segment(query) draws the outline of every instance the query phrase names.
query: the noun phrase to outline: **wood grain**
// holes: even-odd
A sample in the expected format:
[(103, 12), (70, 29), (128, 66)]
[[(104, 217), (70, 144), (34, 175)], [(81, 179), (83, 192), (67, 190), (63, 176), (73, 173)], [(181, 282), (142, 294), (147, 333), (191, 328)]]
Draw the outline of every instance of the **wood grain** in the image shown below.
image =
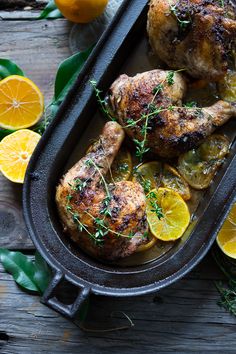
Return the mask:
[(4, 10), (6, 11), (8, 10), (23, 9), (26, 7), (30, 7), (40, 9), (44, 8), (44, 7), (47, 2), (47, 0), (1, 0), (0, 5), (0, 10)]
[[(0, 31), (5, 34), (1, 37), (0, 48), (1, 58), (9, 58), (14, 61), (25, 71), (26, 75), (36, 83), (44, 94), (46, 105), (53, 96), (53, 90), (56, 71), (59, 63), (67, 57), (71, 55), (68, 45), (68, 39), (71, 27), (71, 25), (64, 19), (55, 21), (4, 21), (0, 22)], [(26, 233), (22, 213), (21, 201), (22, 187), (19, 185), (15, 185), (7, 180), (0, 173), (0, 247), (6, 247), (10, 249), (29, 249), (33, 247), (31, 242)]]
[[(83, 332), (74, 324), (40, 303), (38, 296), (26, 294), (15, 284), (10, 275), (4, 272), (0, 264), (0, 354), (40, 354), (45, 353), (54, 354), (101, 354), (127, 354), (196, 353), (235, 353), (236, 343), (235, 331), (236, 327), (235, 318), (216, 305), (219, 298), (213, 281), (222, 279), (222, 275), (217, 268), (209, 255), (195, 270), (182, 280), (156, 294), (136, 298), (116, 299), (92, 296), (88, 319), (84, 326), (95, 329), (109, 329), (128, 324), (120, 312), (121, 310), (130, 316), (135, 326), (129, 330), (112, 332)], [(53, 95), (53, 84), (56, 71), (59, 62), (70, 55), (68, 42), (71, 26), (66, 20), (44, 21), (27, 21), (41, 13), (38, 9), (44, 1), (12, 0), (0, 0), (0, 28), (1, 32), (0, 57), (10, 58), (23, 68), (27, 75), (37, 83), (45, 95), (47, 103)], [(21, 200), (21, 186), (10, 183), (0, 175), (0, 246), (12, 249), (29, 249), (33, 247), (26, 233), (22, 215)], [(63, 291), (67, 300), (73, 293), (70, 287)], [(20, 11), (24, 4), (32, 6), (35, 10)], [(18, 11), (5, 11), (10, 8)], [(114, 317), (110, 318), (113, 311)]]
[[(8, 354), (38, 354), (45, 353), (56, 354), (72, 353), (95, 354), (99, 353), (108, 354), (113, 353), (117, 354), (170, 353), (174, 352), (181, 353), (198, 353), (217, 352), (233, 353), (236, 347), (235, 324), (236, 319), (217, 306), (218, 294), (212, 281), (222, 279), (210, 257), (188, 276), (170, 287), (161, 291), (158, 295), (152, 295), (135, 298), (128, 298), (114, 299), (94, 296), (91, 301), (88, 319), (85, 324), (86, 328), (100, 329), (109, 329), (128, 324), (120, 312), (125, 312), (133, 321), (135, 327), (123, 331), (96, 333), (83, 332), (71, 322), (39, 303), (39, 297), (25, 294), (13, 283), (10, 276), (0, 271), (0, 346), (2, 345), (1, 353)], [(111, 312), (114, 312), (113, 318), (111, 318)]]

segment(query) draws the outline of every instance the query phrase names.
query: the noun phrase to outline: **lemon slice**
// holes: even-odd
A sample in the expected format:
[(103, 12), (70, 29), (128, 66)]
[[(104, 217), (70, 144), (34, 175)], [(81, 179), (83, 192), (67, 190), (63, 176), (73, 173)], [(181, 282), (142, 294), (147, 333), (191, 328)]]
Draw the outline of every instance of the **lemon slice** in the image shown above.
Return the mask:
[(217, 242), (222, 251), (228, 256), (234, 259), (236, 259), (236, 203), (235, 203), (231, 210), (222, 227), (217, 237)]
[(207, 188), (210, 184), (218, 168), (224, 161), (224, 157), (228, 154), (230, 145), (228, 140), (225, 136), (216, 134), (207, 138), (203, 144), (196, 149), (191, 150), (187, 152), (179, 157), (177, 169), (190, 186), (196, 189), (202, 189)]
[[(147, 197), (147, 218), (149, 225), (151, 231), (154, 236), (163, 241), (171, 241), (179, 239), (183, 234), (188, 226), (190, 221), (190, 214), (187, 205), (179, 194), (174, 191), (170, 189), (164, 188), (160, 188), (157, 190), (155, 189), (150, 192)], [(159, 218), (160, 214), (160, 210), (158, 216), (158, 209), (157, 207), (161, 208), (161, 212), (164, 217)]]
[(39, 89), (30, 79), (17, 75), (13, 75), (6, 78), (0, 82), (0, 127), (2, 128), (15, 130), (25, 128), (32, 126), (38, 122), (42, 115), (44, 110), (44, 101), (43, 96)]
[(19, 183), (23, 183), (27, 167), (32, 154), (37, 144), (41, 137), (40, 135), (32, 131), (25, 129), (19, 130), (5, 137), (0, 143), (0, 170), (4, 176), (13, 182)]
[(173, 190), (179, 194), (185, 200), (189, 200), (191, 197), (191, 195), (189, 187), (187, 183), (181, 176), (177, 171), (176, 169), (171, 166), (167, 164), (165, 164), (163, 169), (162, 184), (165, 188), (169, 188)]
[(132, 172), (132, 160), (130, 152), (125, 147), (121, 147), (115, 159), (112, 164), (110, 174), (108, 171), (107, 179), (108, 183), (111, 182), (118, 182), (124, 180), (129, 180), (130, 177)]
[(141, 245), (137, 248), (135, 252), (137, 253), (146, 251), (151, 248), (156, 244), (157, 240), (157, 238), (152, 235), (150, 235), (150, 239), (148, 243)]
[(220, 95), (221, 98), (227, 101), (234, 102), (236, 101), (236, 73), (235, 71), (231, 71), (229, 70), (226, 75), (219, 83), (218, 87)]
[(142, 186), (143, 187), (146, 194), (151, 190), (160, 186), (161, 182), (162, 166), (161, 162), (156, 161), (152, 161), (152, 162), (145, 163), (141, 165), (135, 170), (134, 174), (133, 181), (139, 182)]

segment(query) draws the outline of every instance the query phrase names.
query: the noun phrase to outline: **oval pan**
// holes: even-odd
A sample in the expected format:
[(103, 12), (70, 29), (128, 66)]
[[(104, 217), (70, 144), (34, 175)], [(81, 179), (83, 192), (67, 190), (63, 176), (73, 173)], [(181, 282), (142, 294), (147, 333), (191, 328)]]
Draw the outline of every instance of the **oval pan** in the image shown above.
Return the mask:
[[(234, 200), (236, 189), (235, 174), (236, 170), (235, 143), (232, 148), (230, 155), (215, 179), (214, 186), (207, 191), (204, 199), (201, 203), (196, 221), (191, 223), (188, 230), (189, 236), (187, 240), (159, 259), (150, 263), (135, 267), (116, 267), (101, 263), (88, 257), (81, 251), (73, 246), (63, 233), (56, 210), (55, 200), (55, 188), (64, 170), (68, 157), (73, 150), (97, 108), (96, 99), (89, 81), (96, 80), (99, 87), (106, 91), (119, 71), (130, 50), (130, 43), (135, 44), (145, 30), (146, 26), (147, 1), (139, 0), (126, 0), (113, 21), (98, 43), (72, 89), (63, 103), (56, 117), (45, 133), (36, 149), (30, 162), (25, 181), (23, 195), (24, 216), (29, 233), (36, 247), (57, 274), (51, 287), (47, 293), (46, 299), (50, 299), (50, 292), (63, 277), (80, 288), (87, 289), (83, 294), (93, 293), (102, 295), (125, 296), (132, 296), (150, 293), (168, 285), (182, 277), (188, 272), (200, 261), (210, 248)], [(58, 303), (51, 301), (49, 305), (65, 315), (70, 315), (75, 313), (82, 300), (78, 299), (77, 303), (69, 310), (64, 311)]]

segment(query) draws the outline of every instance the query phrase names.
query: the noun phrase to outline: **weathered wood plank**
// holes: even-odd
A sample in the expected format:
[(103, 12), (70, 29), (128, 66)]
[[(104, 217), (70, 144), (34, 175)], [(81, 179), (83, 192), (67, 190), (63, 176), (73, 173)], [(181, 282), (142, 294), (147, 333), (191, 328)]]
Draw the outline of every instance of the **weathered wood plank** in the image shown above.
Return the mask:
[(18, 20), (20, 19), (25, 20), (30, 19), (30, 20), (38, 18), (40, 13), (45, 6), (48, 1), (49, 0), (2, 0), (0, 3), (0, 20)]
[(23, 12), (22, 10), (6, 11), (0, 10), (0, 21), (13, 21), (24, 20), (24, 21), (37, 19), (39, 16), (41, 12), (42, 11), (36, 10), (30, 10), (26, 8)]
[[(67, 57), (71, 55), (68, 44), (68, 38), (70, 30), (70, 24), (64, 19), (55, 21), (18, 21), (12, 22), (4, 21), (0, 22), (0, 31), (5, 34), (1, 36), (0, 49), (0, 57), (13, 60), (25, 71), (26, 75), (34, 81), (40, 88), (44, 94), (46, 105), (53, 96), (53, 89), (56, 71), (59, 63)], [(23, 249), (32, 248), (32, 244), (27, 236), (22, 216), (21, 199), (21, 194), (22, 190), (21, 186), (15, 185), (8, 181), (0, 174), (0, 247), (7, 247), (11, 249)]]
[(69, 47), (69, 41), (68, 39), (71, 28), (71, 24), (66, 20), (60, 19), (56, 21), (49, 21), (45, 20), (39, 21), (6, 21), (0, 22), (0, 31), (5, 34), (1, 36), (0, 49), (0, 54), (2, 58), (9, 58), (17, 63), (25, 71), (26, 75), (32, 79), (40, 88), (44, 94), (46, 103), (48, 103), (53, 94), (53, 87), (56, 73), (59, 62), (60, 62), (71, 54)]
[[(235, 318), (217, 306), (218, 294), (212, 282), (205, 278), (221, 279), (222, 277), (209, 256), (200, 266), (187, 277), (156, 295), (145, 296), (138, 298), (124, 298), (120, 299), (99, 297), (92, 297), (91, 302), (89, 316), (85, 326), (90, 328), (105, 329), (128, 325), (120, 312), (124, 312), (131, 318), (135, 325), (132, 329), (115, 332), (93, 333), (83, 332), (72, 323), (51, 310), (40, 304), (37, 296), (26, 295), (14, 284), (9, 275), (0, 271), (0, 341), (1, 353), (8, 354), (75, 353), (80, 352), (84, 354), (107, 353), (134, 353), (138, 354), (149, 353), (166, 353), (171, 352), (186, 353), (195, 352), (200, 353), (215, 352), (233, 353), (236, 345), (235, 326)], [(114, 317), (109, 316), (114, 312)]]
[(42, 9), (48, 1), (46, 0), (1, 0), (0, 5), (0, 10), (5, 10), (5, 11), (10, 9), (13, 10), (20, 9), (24, 9), (25, 7), (29, 7), (38, 9)]

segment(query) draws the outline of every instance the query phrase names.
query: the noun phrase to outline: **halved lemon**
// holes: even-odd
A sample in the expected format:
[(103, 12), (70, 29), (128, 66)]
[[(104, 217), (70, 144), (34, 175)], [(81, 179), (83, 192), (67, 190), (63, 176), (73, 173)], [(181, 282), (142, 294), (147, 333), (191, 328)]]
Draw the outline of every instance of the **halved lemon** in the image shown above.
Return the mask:
[(222, 227), (217, 237), (217, 242), (222, 251), (228, 256), (234, 259), (236, 259), (236, 203), (235, 203), (231, 210)]
[(13, 182), (20, 183), (24, 182), (25, 173), (30, 159), (33, 152), (37, 144), (41, 137), (40, 135), (30, 130), (25, 129), (19, 130), (5, 137), (0, 143), (0, 170), (4, 176)]
[[(160, 188), (157, 190), (155, 189), (150, 192), (147, 197), (147, 218), (151, 232), (157, 238), (163, 241), (171, 241), (179, 239), (183, 234), (188, 226), (190, 221), (190, 214), (187, 205), (179, 194), (174, 191), (170, 189), (164, 188)], [(160, 219), (160, 210), (163, 216)]]
[(134, 173), (133, 181), (139, 182), (142, 186), (143, 187), (146, 194), (151, 190), (159, 187), (161, 183), (162, 167), (162, 163), (157, 161), (152, 161), (143, 164), (137, 167)]
[(28, 78), (16, 75), (13, 75), (6, 78), (0, 82), (0, 127), (7, 129), (15, 130), (25, 128), (32, 126), (38, 122), (42, 115), (44, 110), (44, 101), (43, 96), (41, 92), (37, 86)]

